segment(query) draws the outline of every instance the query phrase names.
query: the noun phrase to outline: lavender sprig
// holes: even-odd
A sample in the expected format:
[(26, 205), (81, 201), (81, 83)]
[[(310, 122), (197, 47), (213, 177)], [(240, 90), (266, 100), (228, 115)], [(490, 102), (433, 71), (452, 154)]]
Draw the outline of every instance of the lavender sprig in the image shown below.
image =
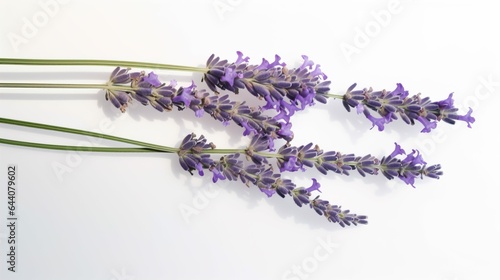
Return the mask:
[[(282, 131), (274, 138), (283, 138), (289, 141), (294, 137), (291, 128), (290, 118), (297, 110), (301, 110), (308, 105), (313, 105), (313, 99), (325, 104), (328, 98), (342, 99), (346, 109), (356, 108), (357, 113), (363, 113), (372, 123), (372, 128), (376, 126), (381, 132), (386, 124), (401, 117), (406, 123), (413, 125), (418, 120), (424, 127), (421, 132), (429, 132), (437, 126), (437, 122), (442, 121), (453, 124), (457, 121), (465, 121), (469, 128), (475, 121), (470, 108), (466, 114), (460, 115), (457, 108), (453, 106), (453, 93), (442, 101), (432, 102), (429, 97), (422, 97), (418, 94), (410, 97), (400, 83), (393, 92), (384, 90), (375, 92), (371, 89), (353, 90), (356, 84), (352, 85), (344, 95), (329, 93), (330, 81), (326, 81), (326, 76), (317, 65), (304, 56), (304, 62), (300, 67), (289, 70), (277, 54), (273, 63), (263, 59), (261, 65), (248, 65), (249, 58), (238, 52), (238, 58), (233, 64), (212, 55), (208, 60), (206, 68), (138, 62), (99, 60), (54, 60), (12, 59), (0, 58), (0, 64), (43, 65), (116, 65), (139, 66), (204, 73), (204, 79), (212, 90), (225, 89), (238, 93), (239, 89), (245, 88), (256, 96), (267, 101), (266, 105), (257, 109), (252, 109), (254, 114), (260, 115), (263, 110), (274, 108), (279, 112), (274, 118), (266, 117), (255, 122), (247, 118), (236, 119), (240, 126), (245, 127), (245, 135), (256, 132), (264, 134), (269, 131), (272, 136), (275, 131)], [(106, 85), (96, 84), (61, 84), (39, 83), (0, 83), (0, 87), (13, 88), (100, 88), (106, 90), (106, 98), (123, 111), (132, 96), (144, 104), (151, 102), (152, 106), (161, 111), (170, 110), (176, 105), (180, 110), (188, 107), (195, 97), (191, 96), (189, 90), (185, 93), (179, 89), (174, 102), (168, 98), (171, 90), (168, 86), (164, 89), (167, 96), (161, 96), (147, 88), (152, 83), (153, 87), (159, 87), (155, 82), (159, 83), (153, 72), (153, 78), (140, 73), (127, 73), (127, 69), (116, 68)], [(133, 81), (139, 88), (135, 90), (121, 84)], [(198, 117), (203, 111), (198, 102), (193, 102)], [(227, 124), (219, 115), (228, 115), (228, 112), (217, 113), (216, 118)], [(372, 111), (377, 112), (381, 117), (372, 116)], [(278, 122), (279, 129), (274, 122)]]
[[(207, 143), (207, 139), (203, 136), (197, 137), (193, 134), (187, 135), (182, 141), (179, 148), (168, 147), (109, 135), (100, 133), (50, 125), (10, 119), (0, 118), (0, 123), (73, 134), (100, 138), (122, 143), (131, 144), (136, 147), (91, 147), (60, 145), (19, 141), (0, 138), (0, 143), (25, 147), (60, 150), (68, 151), (68, 150), (92, 152), (125, 152), (142, 153), (146, 152), (178, 153), (180, 166), (191, 174), (196, 170), (200, 176), (204, 176), (204, 170), (210, 170), (213, 175), (212, 179), (214, 183), (220, 180), (240, 181), (248, 185), (255, 185), (269, 197), (277, 193), (282, 197), (289, 195), (299, 207), (305, 204), (310, 204), (318, 214), (323, 215), (331, 222), (338, 223), (342, 226), (348, 225), (367, 224), (367, 216), (351, 214), (348, 210), (341, 210), (340, 206), (330, 205), (328, 201), (310, 198), (313, 191), (319, 191), (320, 185), (314, 178), (312, 187), (306, 188), (297, 187), (291, 180), (282, 178), (280, 174), (274, 172), (272, 166), (266, 163), (258, 164), (249, 162), (245, 163), (240, 159), (240, 155), (250, 153), (244, 150), (216, 150), (214, 143)], [(210, 158), (214, 154), (226, 154), (217, 161)], [(264, 147), (255, 140), (255, 147), (254, 151), (260, 150)]]
[(202, 117), (205, 112), (225, 125), (232, 121), (244, 129), (243, 136), (261, 134), (270, 136), (274, 139), (284, 139), (290, 142), (293, 138), (293, 134), (290, 122), (286, 122), (275, 117), (265, 116), (260, 108), (251, 108), (244, 102), (239, 102), (231, 101), (228, 95), (219, 96), (215, 95), (210, 96), (205, 90), (198, 90), (194, 82), (189, 87), (180, 87), (176, 88), (176, 81), (172, 81), (168, 84), (160, 82), (157, 76), (153, 71), (146, 75), (144, 72), (129, 72), (131, 69), (124, 69), (117, 67), (112, 73), (108, 82), (108, 87), (105, 91), (106, 100), (110, 100), (112, 104), (123, 112), (125, 112), (128, 105), (132, 100), (136, 100), (145, 105), (150, 105), (157, 110), (161, 112), (166, 111), (172, 111), (174, 107), (181, 111), (187, 108), (191, 109), (197, 117)]
[(311, 187), (306, 188), (302, 187), (297, 187), (291, 180), (282, 178), (280, 173), (275, 173), (271, 165), (263, 161), (258, 164), (252, 162), (245, 164), (240, 158), (241, 153), (230, 154), (223, 156), (218, 160), (211, 159), (210, 151), (216, 147), (211, 143), (207, 144), (207, 140), (203, 135), (198, 138), (192, 133), (184, 138), (180, 146), (178, 154), (181, 167), (192, 174), (192, 171), (197, 170), (200, 176), (204, 175), (203, 169), (207, 169), (211, 171), (213, 175), (212, 180), (214, 183), (220, 180), (240, 181), (247, 185), (253, 185), (257, 187), (269, 197), (273, 196), (276, 192), (280, 197), (291, 196), (296, 205), (300, 207), (307, 204), (319, 214), (325, 216), (329, 222), (337, 223), (343, 227), (352, 225), (367, 224), (367, 216), (354, 214), (347, 210), (342, 210), (340, 206), (335, 205), (331, 205), (328, 201), (319, 199), (319, 195), (311, 200), (312, 192), (316, 191), (320, 191), (320, 185), (315, 178), (312, 179), (313, 183)]
[[(380, 171), (389, 181), (397, 177), (407, 184), (414, 187), (415, 178), (419, 177), (421, 178), (426, 177), (437, 179), (442, 175), (441, 166), (438, 164), (428, 166), (417, 149), (408, 154), (403, 150), (399, 144), (395, 143), (395, 149), (391, 154), (380, 159), (369, 154), (364, 156), (357, 156), (353, 154), (346, 154), (336, 151), (324, 151), (317, 146), (311, 143), (297, 147), (287, 143), (278, 149), (278, 151), (272, 157), (276, 158), (277, 165), (279, 168), (280, 172), (294, 172), (300, 170), (305, 171), (305, 167), (315, 168), (320, 172), (325, 175), (330, 171), (338, 174), (349, 175), (351, 170), (357, 170), (360, 175), (364, 177), (368, 174), (373, 175), (377, 175)], [(264, 136), (255, 136), (246, 150), (246, 154), (250, 157), (252, 161), (259, 161), (265, 155), (270, 156), (272, 155), (262, 153), (270, 149), (268, 137)], [(407, 155), (401, 159), (400, 155)]]
[[(325, 175), (330, 171), (338, 174), (349, 175), (351, 170), (357, 170), (360, 175), (364, 177), (368, 174), (372, 175), (376, 175), (380, 172), (389, 180), (398, 178), (407, 184), (415, 188), (415, 178), (421, 178), (425, 177), (437, 179), (442, 175), (441, 166), (438, 164), (428, 166), (417, 149), (408, 154), (395, 142), (395, 149), (391, 154), (380, 159), (369, 154), (364, 156), (357, 156), (353, 154), (344, 154), (337, 151), (329, 151), (325, 152), (316, 145), (315, 146), (311, 143), (297, 147), (292, 146), (288, 143), (279, 148), (276, 159), (280, 172), (284, 172), (288, 171), (293, 172), (300, 170), (304, 171), (306, 166), (310, 168), (314, 167), (320, 172)], [(259, 151), (265, 151), (266, 140), (263, 136), (252, 142), (255, 146), (259, 146)], [(400, 155), (407, 155), (403, 158), (397, 157)]]
[[(250, 93), (266, 101), (263, 109), (275, 109), (280, 113), (275, 117), (289, 122), (290, 117), (297, 111), (302, 110), (308, 105), (313, 105), (315, 100), (321, 103), (326, 103), (328, 98), (340, 98), (348, 111), (354, 107), (359, 114), (363, 113), (372, 123), (372, 128), (377, 126), (380, 132), (384, 129), (384, 125), (397, 119), (398, 115), (407, 123), (413, 125), (417, 121), (422, 123), (424, 127), (421, 132), (429, 132), (436, 127), (440, 120), (452, 124), (458, 121), (465, 121), (470, 129), (475, 120), (471, 109), (464, 115), (458, 115), (458, 108), (453, 106), (453, 94), (449, 95), (447, 99), (432, 103), (429, 97), (422, 97), (418, 94), (410, 97), (401, 84), (397, 84), (397, 88), (393, 91), (384, 90), (375, 92), (371, 89), (353, 90), (356, 84), (352, 85), (343, 96), (329, 93), (329, 86), (331, 82), (326, 80), (327, 76), (320, 70), (320, 65), (315, 65), (307, 56), (303, 56), (304, 62), (300, 67), (289, 70), (277, 54), (273, 63), (269, 63), (265, 58), (260, 65), (249, 65), (249, 57), (244, 57), (241, 52), (237, 52), (238, 56), (237, 60), (232, 63), (211, 55), (206, 64), (207, 69), (203, 79), (212, 91), (217, 91), (217, 88), (238, 93), (240, 89), (246, 88)], [(374, 117), (369, 110), (379, 113), (380, 117)]]
[[(432, 103), (429, 97), (423, 97), (419, 94), (410, 96), (400, 83), (398, 83), (396, 89), (392, 91), (373, 91), (372, 88), (365, 88), (361, 90), (354, 90), (356, 84), (351, 85), (342, 97), (344, 106), (348, 112), (351, 108), (355, 108), (358, 114), (364, 114), (366, 118), (372, 122), (372, 127), (377, 126), (379, 131), (384, 130), (384, 125), (393, 121), (400, 117), (408, 124), (414, 125), (416, 121), (420, 122), (424, 127), (421, 132), (429, 132), (437, 126), (437, 122), (442, 120), (447, 123), (453, 124), (457, 121), (465, 121), (470, 129), (471, 124), (475, 122), (475, 118), (471, 116), (472, 112), (471, 107), (465, 115), (461, 115), (457, 114), (458, 108), (453, 106), (453, 93), (450, 93), (447, 99)], [(374, 117), (369, 110), (379, 113), (380, 117)]]

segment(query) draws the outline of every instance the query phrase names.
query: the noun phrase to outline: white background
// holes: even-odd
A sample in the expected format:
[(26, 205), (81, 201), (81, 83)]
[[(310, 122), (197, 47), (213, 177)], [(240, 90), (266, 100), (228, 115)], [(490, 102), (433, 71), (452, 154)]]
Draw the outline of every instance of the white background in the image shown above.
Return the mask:
[[(442, 163), (444, 174), (440, 180), (418, 180), (415, 188), (379, 177), (322, 175), (313, 170), (286, 175), (301, 186), (309, 186), (313, 176), (322, 183), (323, 197), (356, 213), (369, 215), (369, 225), (347, 228), (328, 223), (310, 209), (296, 207), (291, 199), (267, 198), (259, 190), (237, 183), (212, 183), (209, 177), (191, 176), (180, 168), (175, 155), (152, 154), (130, 155), (59, 152), (0, 145), (0, 242), (0, 279), (254, 279), (433, 280), (500, 279), (497, 265), (500, 258), (499, 185), (496, 172), (499, 139), (496, 103), (500, 92), (498, 13), (493, 1), (282, 1), (218, 0), (196, 1), (3, 1), (0, 5), (0, 57), (118, 59), (202, 66), (211, 53), (233, 61), (239, 49), (257, 65), (263, 56), (271, 60), (278, 53), (290, 67), (300, 66), (303, 53), (319, 64), (332, 82), (333, 93), (342, 93), (355, 81), (361, 87), (392, 90), (399, 81), (411, 92), (442, 101), (452, 92), (462, 113), (472, 106), (477, 121), (470, 130), (463, 122), (453, 126), (442, 123), (430, 134), (419, 133), (421, 126), (406, 126), (401, 121), (388, 125), (385, 133), (370, 129), (369, 121), (353, 112), (347, 114), (339, 101), (332, 100), (326, 105), (318, 104), (294, 116), (295, 146), (313, 141), (325, 150), (381, 156), (391, 153), (395, 140), (407, 150), (420, 149), (428, 163)], [(90, 130), (176, 147), (187, 133), (203, 134), (219, 147), (244, 147), (247, 142), (236, 125), (225, 128), (211, 118), (196, 119), (190, 111), (163, 113), (138, 105), (121, 114), (96, 90), (25, 90), (0, 89), (0, 116)], [(113, 67), (25, 67), (0, 66), (0, 82), (105, 82)], [(7, 272), (6, 165), (18, 165), (18, 230), (17, 273)], [(0, 125), (0, 137), (72, 145), (87, 144), (90, 139)], [(201, 79), (200, 74), (158, 71), (162, 80), (177, 79), (182, 86)], [(183, 215), (181, 209), (192, 209), (191, 215)], [(244, 90), (239, 98), (250, 97)], [(115, 145), (102, 141), (98, 145)], [(250, 98), (251, 104), (261, 104)]]

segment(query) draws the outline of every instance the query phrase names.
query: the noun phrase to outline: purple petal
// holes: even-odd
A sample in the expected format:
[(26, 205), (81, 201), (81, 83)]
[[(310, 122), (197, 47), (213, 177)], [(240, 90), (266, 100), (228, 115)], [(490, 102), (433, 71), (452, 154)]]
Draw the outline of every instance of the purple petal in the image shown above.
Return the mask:
[(320, 184), (318, 183), (316, 179), (312, 178), (313, 182), (312, 186), (308, 188), (306, 188), (306, 191), (309, 193), (313, 192), (311, 191), (316, 191), (321, 192), (319, 188), (320, 188)]
[(245, 130), (243, 133), (243, 137), (244, 136), (250, 135), (253, 132), (255, 134), (257, 133), (256, 129), (252, 127), (252, 126), (248, 124), (248, 121), (242, 121), (241, 124), (242, 127), (246, 129)]
[[(415, 165), (421, 164), (423, 165), (427, 164), (423, 159), (423, 158), (419, 151), (417, 150), (412, 150), (412, 153), (408, 154), (406, 158), (403, 161), (402, 159), (402, 163), (406, 164)], [(416, 153), (416, 157), (415, 155)]]
[(457, 119), (460, 120), (467, 122), (468, 127), (471, 128), (471, 124), (475, 122), (475, 118), (471, 116), (472, 112), (473, 112), (472, 108), (469, 108), (469, 110), (467, 114), (463, 116), (458, 116)]
[(281, 59), (279, 55), (275, 55), (275, 61), (272, 63), (268, 65), (268, 69), (273, 68), (277, 66), (280, 66), (285, 67), (286, 65), (285, 63), (281, 63), (279, 62)]
[(183, 89), (181, 94), (176, 96), (171, 100), (174, 102), (181, 102), (187, 107), (189, 107), (192, 100), (194, 100), (195, 97), (192, 95), (192, 91), (196, 88), (196, 86), (193, 81), (192, 84), (192, 85)]
[(212, 181), (215, 183), (219, 180), (217, 179), (224, 180), (227, 178), (216, 168), (214, 168), (211, 170), (213, 174), (213, 176)]
[(393, 158), (397, 156), (398, 155), (406, 154), (406, 152), (402, 149), (400, 145), (395, 142), (394, 145), (395, 143), (395, 149), (390, 155), (391, 158)]
[(441, 109), (452, 109), (453, 107), (454, 102), (453, 97), (453, 93), (450, 93), (447, 99), (437, 102), (437, 103)]
[(259, 189), (269, 197), (272, 197), (270, 196), (274, 195), (275, 191), (276, 190), (264, 188)]
[(372, 128), (376, 126), (377, 126), (379, 131), (383, 131), (384, 130), (385, 118), (377, 118), (373, 117), (370, 113), (366, 114), (367, 109), (365, 112), (366, 117), (372, 122)]
[(358, 103), (360, 104), (356, 105), (356, 110), (357, 114), (360, 114), (364, 112), (365, 108), (363, 104), (362, 103)]
[(260, 70), (267, 70), (269, 67), (269, 63), (266, 59), (262, 58), (262, 61), (260, 65), (253, 70), (255, 70), (259, 71)]
[(236, 65), (238, 65), (244, 62), (245, 62), (245, 63), (249, 61), (249, 57), (247, 57), (243, 58), (243, 53), (241, 51), (237, 51), (238, 58), (237, 59), (235, 62)]
[(161, 85), (161, 83), (158, 78), (158, 74), (157, 76), (154, 72), (150, 72), (148, 75), (143, 78), (144, 80), (145, 81), (152, 85), (152, 86), (157, 87)]
[(415, 188), (414, 184), (415, 178), (413, 175), (409, 174), (405, 176), (398, 176), (399, 180), (400, 179), (407, 184), (410, 185)]
[(314, 62), (310, 60), (309, 60), (308, 56), (304, 55), (302, 55), (302, 57), (304, 60), (303, 64), (298, 68), (301, 69), (301, 70), (307, 68), (311, 69), (314, 64)]
[(294, 156), (290, 156), (287, 161), (284, 162), (280, 167), (280, 172), (290, 171), (293, 172), (299, 170), (300, 166), (297, 165), (297, 158)]
[(234, 84), (234, 80), (237, 78), (241, 78), (242, 76), (242, 75), (237, 73), (234, 68), (229, 67), (225, 69), (224, 74), (224, 76), (219, 80), (227, 82), (232, 88)]
[(285, 123), (287, 124), (282, 124), (280, 129), (277, 132), (277, 134), (281, 136), (285, 139), (287, 140), (289, 139), (290, 141), (292, 137), (293, 139), (293, 132), (291, 131), (292, 123)]
[(397, 86), (395, 90), (391, 92), (394, 95), (399, 96), (401, 100), (406, 98), (408, 96), (409, 92), (404, 90), (404, 88), (401, 83), (397, 83)]
[(309, 74), (313, 77), (316, 77), (321, 76), (323, 80), (326, 80), (327, 79), (327, 75), (322, 72), (320, 68), (320, 65), (318, 64), (317, 63), (316, 68)]
[(419, 121), (424, 125), (424, 127), (421, 131), (421, 132), (426, 133), (430, 132), (431, 130), (436, 128), (437, 126), (437, 122), (432, 122), (421, 116), (420, 116), (416, 119)]
[(201, 176), (202, 176), (204, 175), (203, 168), (202, 164), (199, 162), (196, 164), (196, 169), (198, 170), (198, 174)]

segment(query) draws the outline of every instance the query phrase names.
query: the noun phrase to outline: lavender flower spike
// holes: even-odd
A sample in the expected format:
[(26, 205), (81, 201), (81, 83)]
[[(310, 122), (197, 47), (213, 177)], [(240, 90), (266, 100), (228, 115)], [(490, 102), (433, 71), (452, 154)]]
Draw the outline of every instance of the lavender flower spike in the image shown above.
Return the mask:
[(415, 178), (419, 177), (421, 178), (426, 177), (437, 179), (443, 174), (439, 164), (428, 166), (419, 151), (414, 150), (404, 158), (398, 157), (407, 153), (395, 142), (395, 150), (388, 156), (379, 159), (371, 155), (359, 156), (352, 154), (343, 154), (337, 151), (330, 151), (324, 152), (318, 147), (311, 143), (296, 148), (288, 144), (281, 147), (278, 151), (279, 157), (276, 159), (281, 172), (288, 171), (292, 171), (305, 170), (305, 167), (314, 167), (323, 174), (327, 174), (330, 171), (338, 174), (349, 175), (351, 170), (357, 170), (360, 175), (364, 177), (368, 174), (372, 175), (376, 175), (380, 172), (389, 180), (397, 178), (414, 187)]
[(151, 72), (147, 75), (143, 72), (128, 73), (130, 69), (122, 69), (118, 67), (113, 71), (108, 82), (109, 89), (106, 90), (106, 99), (111, 101), (114, 106), (125, 112), (128, 104), (134, 99), (144, 105), (150, 105), (160, 112), (167, 111), (172, 111), (175, 106), (179, 110), (183, 110), (187, 108), (191, 109), (197, 117), (202, 117), (205, 112), (225, 125), (232, 121), (245, 129), (243, 135), (257, 134), (270, 136), (274, 139), (280, 138), (290, 142), (293, 138), (293, 133), (291, 130), (291, 124), (287, 118), (282, 116), (271, 117), (263, 114), (261, 108), (251, 108), (243, 102), (235, 102), (230, 100), (228, 95), (221, 96), (215, 95), (211, 96), (204, 90), (198, 90), (194, 81), (190, 86), (184, 87), (176, 87), (176, 82), (172, 80), (169, 84), (161, 83), (155, 73)]
[(243, 58), (243, 54), (238, 52), (238, 58), (234, 63), (230, 63), (226, 60), (222, 60), (214, 55), (211, 55), (207, 62), (208, 71), (204, 75), (203, 80), (206, 82), (210, 89), (216, 92), (217, 88), (238, 93), (240, 89), (246, 88), (250, 93), (257, 97), (266, 101), (264, 109), (274, 109), (280, 112), (280, 116), (286, 119), (293, 115), (295, 111), (302, 110), (308, 105), (313, 105), (315, 100), (322, 103), (326, 103), (326, 95), (329, 90), (330, 81), (324, 81), (328, 77), (320, 70), (320, 65), (315, 65), (306, 55), (301, 57), (305, 60), (300, 67), (289, 70), (284, 63), (280, 62), (281, 59), (277, 54), (272, 63), (263, 58), (261, 65), (250, 65), (248, 62), (248, 57)]
[[(416, 121), (420, 122), (424, 127), (420, 132), (429, 132), (436, 127), (438, 122), (442, 120), (453, 125), (457, 120), (466, 122), (469, 128), (475, 121), (471, 109), (464, 115), (457, 114), (458, 108), (453, 106), (453, 94), (451, 93), (447, 99), (432, 103), (429, 97), (422, 98), (420, 94), (409, 96), (408, 91), (405, 91), (402, 85), (398, 83), (396, 89), (392, 91), (383, 90), (374, 92), (371, 88), (359, 90), (354, 90), (356, 84), (351, 85), (343, 97), (343, 104), (347, 111), (355, 107), (358, 113), (363, 113), (372, 123), (372, 127), (377, 126), (380, 131), (384, 130), (384, 125), (393, 121), (400, 117), (408, 124), (414, 125)], [(378, 118), (373, 116), (370, 112), (376, 112), (381, 116)]]

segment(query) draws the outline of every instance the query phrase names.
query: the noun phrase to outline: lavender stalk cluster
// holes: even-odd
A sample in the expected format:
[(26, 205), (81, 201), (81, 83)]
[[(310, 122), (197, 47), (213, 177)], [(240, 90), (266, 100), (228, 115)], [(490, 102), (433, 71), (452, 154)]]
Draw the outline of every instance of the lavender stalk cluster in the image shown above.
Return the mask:
[[(411, 96), (399, 83), (394, 91), (374, 91), (370, 89), (355, 90), (356, 84), (351, 86), (344, 95), (329, 94), (331, 83), (318, 65), (305, 56), (301, 66), (289, 70), (277, 54), (273, 62), (263, 59), (259, 65), (249, 64), (249, 58), (237, 51), (237, 60), (231, 63), (212, 54), (206, 64), (208, 70), (204, 74), (203, 79), (214, 95), (202, 89), (198, 90), (194, 82), (188, 87), (177, 87), (176, 82), (162, 83), (155, 73), (135, 72), (118, 67), (111, 74), (105, 92), (106, 99), (123, 112), (133, 100), (152, 107), (161, 112), (190, 108), (198, 118), (208, 114), (225, 125), (233, 122), (244, 129), (243, 136), (251, 136), (250, 144), (243, 150), (234, 150), (214, 160), (213, 155), (221, 153), (204, 136), (188, 135), (182, 141), (178, 151), (179, 163), (184, 170), (202, 176), (211, 171), (213, 183), (224, 180), (239, 181), (249, 186), (255, 186), (269, 197), (277, 194), (281, 197), (291, 197), (297, 206), (308, 205), (327, 220), (344, 226), (366, 224), (367, 216), (354, 214), (316, 196), (314, 192), (321, 192), (319, 182), (313, 177), (311, 187), (299, 187), (290, 180), (282, 177), (283, 172), (303, 171), (312, 167), (325, 176), (330, 173), (348, 175), (355, 170), (362, 176), (381, 174), (389, 180), (398, 179), (415, 188), (415, 180), (427, 178), (438, 179), (443, 173), (439, 164), (428, 164), (417, 149), (407, 153), (397, 142), (393, 152), (383, 157), (375, 157), (370, 154), (362, 156), (336, 151), (324, 151), (312, 143), (299, 146), (290, 145), (293, 138), (291, 118), (295, 113), (317, 102), (326, 103), (328, 98), (340, 98), (348, 112), (353, 108), (372, 122), (372, 128), (376, 126), (382, 132), (386, 124), (400, 118), (412, 125), (419, 121), (424, 127), (421, 132), (430, 132), (441, 120), (452, 125), (457, 121), (466, 122), (469, 127), (475, 122), (471, 109), (464, 115), (458, 114), (458, 108), (454, 107), (453, 93), (447, 99), (435, 102), (419, 94)], [(217, 90), (226, 90), (236, 93), (243, 89), (267, 103), (259, 108), (251, 108), (244, 102), (232, 101), (228, 95), (221, 95)], [(278, 138), (287, 142), (276, 150), (273, 143)], [(264, 113), (271, 109), (277, 112), (272, 118)]]
[[(214, 183), (220, 180), (239, 181), (249, 186), (253, 185), (257, 187), (269, 197), (277, 194), (283, 198), (287, 196), (291, 197), (297, 206), (309, 205), (318, 214), (323, 216), (330, 222), (337, 223), (342, 227), (361, 224), (367, 224), (367, 216), (354, 214), (347, 210), (342, 210), (341, 206), (331, 204), (326, 200), (322, 200), (317, 196), (313, 197), (313, 192), (317, 191), (320, 192), (320, 184), (316, 179), (312, 178), (313, 184), (309, 187), (298, 187), (289, 179), (282, 178), (281, 174), (274, 171), (271, 165), (267, 163), (267, 160), (249, 160), (243, 161), (241, 158), (242, 153), (235, 153), (222, 156), (218, 161), (211, 158), (210, 150), (215, 148), (214, 143), (207, 143), (207, 139), (203, 136), (198, 137), (194, 134), (190, 134), (184, 138), (179, 148), (178, 154), (181, 167), (192, 174), (196, 170), (200, 176), (204, 176), (205, 170), (212, 172), (212, 180)], [(254, 145), (259, 141), (253, 141)]]
[(166, 111), (172, 111), (175, 107), (179, 110), (183, 110), (187, 108), (191, 109), (197, 117), (201, 117), (206, 113), (227, 126), (231, 121), (244, 129), (243, 135), (268, 135), (273, 139), (283, 139), (290, 142), (293, 138), (293, 133), (291, 130), (291, 123), (283, 121), (278, 117), (271, 117), (264, 114), (261, 108), (252, 108), (244, 102), (231, 101), (228, 95), (211, 95), (204, 90), (198, 90), (194, 82), (189, 87), (176, 87), (176, 80), (172, 81), (168, 84), (160, 82), (157, 75), (151, 71), (147, 76), (145, 72), (130, 72), (130, 69), (117, 67), (111, 74), (105, 92), (105, 97), (117, 108), (125, 112), (128, 105), (133, 99), (144, 105), (150, 105), (157, 110), (161, 112)]
[[(355, 108), (358, 114), (362, 114), (372, 122), (372, 128), (376, 126), (380, 132), (384, 130), (384, 125), (400, 118), (408, 124), (413, 125), (419, 121), (424, 127), (420, 132), (428, 132), (437, 127), (437, 123), (441, 120), (450, 124), (454, 124), (458, 121), (466, 122), (469, 128), (471, 128), (471, 124), (475, 122), (471, 107), (465, 115), (458, 115), (458, 108), (454, 107), (453, 93), (449, 94), (448, 98), (437, 102), (432, 102), (429, 97), (422, 97), (418, 94), (409, 97), (409, 94), (399, 82), (393, 91), (373, 91), (372, 88), (366, 88), (359, 90), (354, 90), (356, 83), (349, 87), (343, 98), (343, 104), (348, 112), (351, 108)], [(371, 114), (372, 111), (378, 113), (381, 117), (376, 117)]]

